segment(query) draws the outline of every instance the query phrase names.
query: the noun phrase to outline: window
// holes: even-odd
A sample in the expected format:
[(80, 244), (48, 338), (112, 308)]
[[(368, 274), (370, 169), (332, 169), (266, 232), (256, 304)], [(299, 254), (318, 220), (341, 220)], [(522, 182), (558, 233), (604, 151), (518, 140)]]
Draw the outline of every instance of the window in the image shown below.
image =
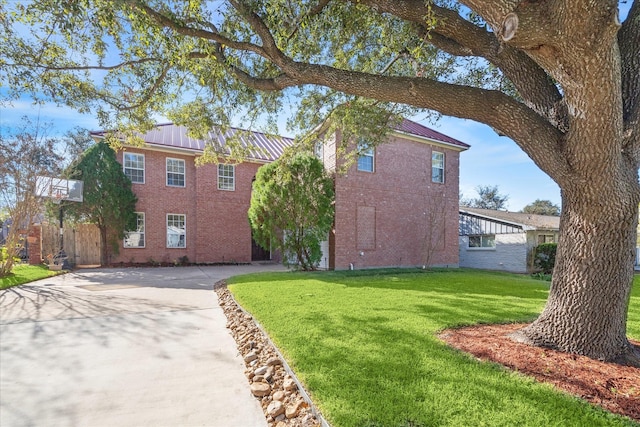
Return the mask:
[(145, 163), (143, 154), (124, 153), (124, 172), (126, 176), (130, 179), (132, 183), (144, 184), (145, 179), (144, 175)]
[(186, 248), (186, 219), (185, 215), (175, 214), (167, 214), (167, 248)]
[(553, 243), (555, 243), (555, 239), (554, 235), (549, 235), (543, 234), (545, 235), (538, 235), (538, 244)]
[(324, 156), (323, 157), (324, 145), (322, 141), (317, 141), (314, 145), (314, 155), (319, 159), (322, 161)]
[(357, 163), (357, 170), (360, 171), (370, 172), (374, 172), (374, 156), (375, 152), (373, 147), (368, 147), (368, 144), (364, 142), (359, 142), (357, 147), (359, 155)]
[(469, 245), (468, 243), (469, 248), (495, 248), (495, 235), (478, 235), (476, 236), (469, 236)]
[(235, 191), (235, 165), (219, 164), (218, 167), (218, 189), (222, 190)]
[(166, 160), (166, 180), (167, 186), (172, 186), (185, 187), (185, 160), (168, 158)]
[(125, 233), (124, 244), (125, 248), (145, 248), (145, 213), (136, 213), (137, 217), (137, 225), (135, 231), (130, 231)]
[(439, 183), (444, 183), (444, 169), (445, 165), (444, 160), (444, 153), (436, 152), (432, 152), (432, 182)]

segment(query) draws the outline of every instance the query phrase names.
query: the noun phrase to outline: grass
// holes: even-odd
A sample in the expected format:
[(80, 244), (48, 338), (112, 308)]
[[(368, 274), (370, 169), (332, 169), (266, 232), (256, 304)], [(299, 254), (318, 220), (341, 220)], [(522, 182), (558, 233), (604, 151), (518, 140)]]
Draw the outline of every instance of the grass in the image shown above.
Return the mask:
[[(306, 273), (276, 273), (241, 276), (231, 279), (230, 289), (239, 302), (263, 325), (303, 382), (329, 423), (335, 427), (497, 426), (598, 426), (637, 425), (625, 418), (616, 416), (516, 373), (512, 373), (495, 364), (480, 362), (441, 343), (434, 335), (442, 329), (464, 324), (531, 321), (541, 311), (547, 296), (549, 284), (522, 275), (462, 270), (429, 272), (406, 270)], [(629, 315), (629, 335), (640, 339), (640, 280), (636, 277)]]
[(4, 289), (52, 276), (54, 276), (61, 273), (58, 271), (50, 271), (47, 266), (41, 265), (31, 265), (21, 264), (15, 266), (9, 276), (0, 278), (0, 289)]

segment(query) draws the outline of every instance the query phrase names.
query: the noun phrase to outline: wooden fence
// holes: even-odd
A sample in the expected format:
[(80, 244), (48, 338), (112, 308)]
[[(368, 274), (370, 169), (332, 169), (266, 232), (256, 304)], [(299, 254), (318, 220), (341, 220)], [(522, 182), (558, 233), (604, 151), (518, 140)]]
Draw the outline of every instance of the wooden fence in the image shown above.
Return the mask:
[[(64, 229), (63, 241), (64, 245), (64, 250), (67, 255), (69, 263), (74, 266), (85, 265), (99, 265), (101, 252), (100, 249), (100, 236), (98, 227), (92, 224), (79, 224), (72, 227), (68, 225)], [(55, 255), (60, 249), (60, 231), (58, 225), (50, 224), (42, 224), (42, 258), (46, 261), (48, 255)]]

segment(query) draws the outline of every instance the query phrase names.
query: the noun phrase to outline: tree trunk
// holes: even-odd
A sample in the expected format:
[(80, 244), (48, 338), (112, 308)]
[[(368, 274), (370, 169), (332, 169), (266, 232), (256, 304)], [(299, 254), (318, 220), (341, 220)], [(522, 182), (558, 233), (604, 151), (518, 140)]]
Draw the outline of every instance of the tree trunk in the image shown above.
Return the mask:
[(548, 347), (597, 359), (640, 367), (640, 355), (637, 348), (630, 344), (626, 336), (627, 313), (634, 272), (633, 265), (636, 241), (636, 230), (638, 219), (638, 196), (622, 181), (602, 185), (602, 181), (613, 181), (603, 177), (600, 183), (581, 187), (563, 188), (563, 201), (557, 257), (549, 296), (543, 312), (532, 324), (513, 335), (516, 340), (539, 346)]
[(100, 254), (101, 252), (100, 258), (102, 267), (106, 267), (108, 264), (109, 254), (108, 235), (107, 231), (107, 227), (103, 225), (98, 225), (100, 233), (100, 245), (101, 249)]

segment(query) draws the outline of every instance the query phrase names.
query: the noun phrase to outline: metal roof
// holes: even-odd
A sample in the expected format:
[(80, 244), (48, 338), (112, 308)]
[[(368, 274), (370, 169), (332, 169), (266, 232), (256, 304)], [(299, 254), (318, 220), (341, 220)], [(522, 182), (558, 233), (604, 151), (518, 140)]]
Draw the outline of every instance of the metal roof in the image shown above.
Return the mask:
[[(155, 128), (140, 136), (146, 143), (152, 146), (186, 150), (201, 153), (208, 142), (224, 147), (227, 141), (234, 139), (238, 141), (242, 147), (248, 149), (250, 159), (262, 161), (273, 161), (281, 156), (285, 148), (293, 144), (293, 139), (285, 137), (228, 127), (224, 132), (220, 128), (216, 128), (209, 132), (205, 139), (199, 139), (188, 136), (188, 128), (170, 123), (165, 124), (158, 124)], [(106, 132), (92, 132), (94, 136), (103, 137)]]
[(500, 222), (505, 222), (513, 225), (520, 226), (526, 229), (547, 230), (558, 230), (560, 225), (560, 217), (514, 212), (464, 207), (460, 207), (459, 212), (462, 214), (469, 214)]
[(467, 150), (471, 146), (467, 144), (420, 124), (407, 119), (405, 119), (399, 124), (394, 127), (394, 129), (401, 132), (426, 138), (448, 144), (457, 146)]
[[(203, 152), (206, 143), (211, 142), (215, 145), (224, 146), (230, 139), (236, 139), (243, 148), (249, 149), (249, 158), (260, 161), (273, 161), (281, 156), (285, 148), (293, 144), (293, 139), (275, 135), (268, 135), (264, 133), (229, 127), (223, 132), (221, 128), (215, 128), (207, 134), (206, 139), (199, 139), (189, 136), (187, 127), (169, 123), (157, 125), (151, 130), (140, 136), (146, 143), (153, 146), (192, 151), (197, 154)], [(400, 124), (393, 128), (402, 133), (416, 136), (466, 149), (471, 146), (453, 138), (405, 118)], [(97, 131), (90, 133), (97, 137), (104, 137), (105, 131)]]

